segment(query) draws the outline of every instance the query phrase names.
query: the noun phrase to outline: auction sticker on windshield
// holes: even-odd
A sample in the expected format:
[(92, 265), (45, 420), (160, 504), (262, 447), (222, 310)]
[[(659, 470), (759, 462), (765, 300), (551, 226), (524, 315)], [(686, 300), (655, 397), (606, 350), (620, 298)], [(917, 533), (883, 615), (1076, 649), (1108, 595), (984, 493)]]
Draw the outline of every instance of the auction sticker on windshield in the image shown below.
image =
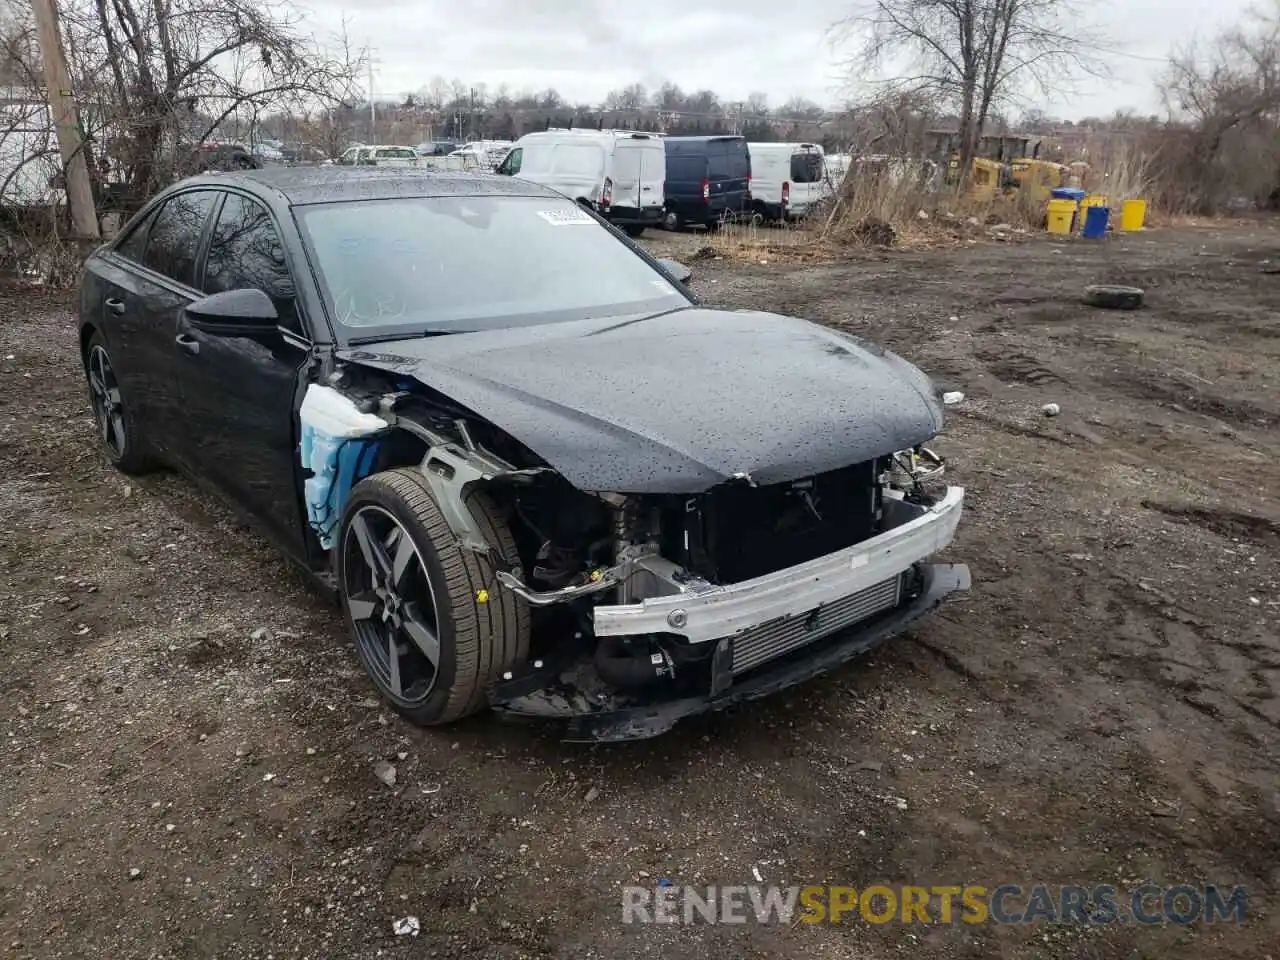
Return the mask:
[(552, 225), (589, 224), (596, 222), (588, 213), (576, 207), (538, 211), (538, 215)]

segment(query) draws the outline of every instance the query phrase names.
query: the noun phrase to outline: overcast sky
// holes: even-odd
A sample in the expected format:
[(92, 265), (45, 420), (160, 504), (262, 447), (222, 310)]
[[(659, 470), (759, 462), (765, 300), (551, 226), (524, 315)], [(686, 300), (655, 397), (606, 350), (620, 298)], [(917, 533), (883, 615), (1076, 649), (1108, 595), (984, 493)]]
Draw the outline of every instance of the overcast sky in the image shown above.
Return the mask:
[[(752, 90), (766, 91), (774, 107), (796, 94), (829, 106), (841, 102), (847, 83), (842, 76), (840, 53), (831, 49), (827, 28), (851, 9), (848, 0), (494, 0), (299, 0), (319, 35), (338, 29), (345, 15), (353, 44), (371, 43), (377, 60), (373, 80), (377, 98), (423, 89), (435, 75), (496, 87), (504, 83), (514, 90), (554, 88), (572, 102), (599, 102), (609, 90), (640, 82), (652, 89), (669, 79), (687, 90), (710, 88), (729, 100), (744, 99)], [(1084, 82), (1046, 107), (1056, 115), (1072, 119), (1130, 107), (1146, 113), (1160, 109), (1153, 81), (1169, 48), (1238, 18), (1248, 0), (1113, 0), (1083, 3), (1093, 22), (1129, 54), (1110, 58), (1111, 80)]]

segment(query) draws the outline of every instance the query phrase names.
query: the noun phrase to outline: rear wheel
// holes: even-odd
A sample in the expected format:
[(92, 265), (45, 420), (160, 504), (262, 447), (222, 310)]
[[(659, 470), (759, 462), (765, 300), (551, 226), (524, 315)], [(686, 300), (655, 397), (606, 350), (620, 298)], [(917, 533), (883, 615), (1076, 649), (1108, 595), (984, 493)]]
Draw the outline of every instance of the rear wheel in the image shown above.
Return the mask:
[[(426, 726), (452, 722), (484, 708), (486, 685), (527, 660), (530, 634), (529, 606), (497, 584), (495, 563), (489, 558), (461, 548), (440, 511), (423, 475), (406, 467), (377, 474), (354, 486), (345, 509), (336, 550), (335, 564), (345, 618), (362, 666), (391, 706), (415, 724)], [(485, 538), (507, 566), (519, 564), (510, 529), (490, 499), (478, 493), (467, 502)]]
[(643, 235), (645, 228), (643, 225), (628, 225), (623, 228), (627, 235), (633, 238), (637, 238)]
[(675, 209), (667, 209), (664, 215), (663, 225), (666, 230), (674, 232), (678, 232), (683, 229), (684, 224), (681, 215)]
[(131, 410), (125, 403), (106, 344), (99, 333), (94, 332), (89, 341), (84, 359), (91, 403), (100, 442), (111, 463), (118, 469), (127, 474), (144, 473), (154, 469), (155, 465)]

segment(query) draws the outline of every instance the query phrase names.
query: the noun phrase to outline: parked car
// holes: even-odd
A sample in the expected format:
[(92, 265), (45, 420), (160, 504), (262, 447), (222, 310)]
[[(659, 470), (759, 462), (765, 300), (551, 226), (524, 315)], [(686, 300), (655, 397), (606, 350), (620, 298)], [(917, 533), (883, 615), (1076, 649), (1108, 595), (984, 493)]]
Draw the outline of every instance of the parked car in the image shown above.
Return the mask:
[(475, 167), (491, 171), (497, 167), (508, 153), (512, 145), (510, 141), (496, 140), (486, 140), (466, 143), (448, 154), (448, 156), (467, 158), (473, 161)]
[(748, 145), (751, 157), (752, 177), (751, 189), (754, 209), (767, 219), (774, 221), (796, 220), (805, 217), (808, 211), (832, 192), (827, 180), (823, 149), (820, 145), (808, 143), (752, 143)]
[(929, 378), (902, 358), (842, 332), (790, 317), (701, 306), (685, 285), (689, 269), (650, 257), (572, 199), (517, 178), (372, 169), (278, 168), (191, 178), (160, 193), (84, 265), (78, 342), (104, 453), (124, 473), (173, 465), (229, 501), (338, 599), (359, 660), (387, 703), (417, 725), (447, 724), (488, 705), (508, 716), (566, 720), (570, 739), (625, 739), (656, 735), (685, 716), (750, 700), (816, 675), (885, 641), (969, 582), (967, 567), (928, 561), (954, 538), (964, 490), (938, 483), (942, 463), (923, 446), (941, 430), (943, 407)]
[(354, 166), (361, 151), (365, 146), (361, 144), (355, 144), (349, 146), (332, 162), (342, 166)]
[(398, 145), (382, 145), (380, 146), (367, 146), (358, 148), (355, 160), (356, 166), (411, 167), (416, 166), (419, 158), (415, 150), (410, 147)]
[(457, 142), (437, 140), (421, 143), (414, 149), (419, 156), (446, 156), (458, 149), (460, 145)]
[(284, 162), (285, 157), (281, 150), (269, 143), (261, 142), (254, 145), (251, 151), (252, 155), (260, 161), (264, 163), (279, 163)]
[(255, 157), (240, 143), (206, 142), (193, 147), (186, 147), (186, 158), (179, 172), (180, 177), (208, 171), (226, 171), (254, 169), (262, 166), (261, 161)]
[(280, 150), (284, 163), (317, 163), (327, 160), (324, 152), (315, 147), (305, 144), (285, 144)]
[(700, 137), (665, 137), (665, 226), (671, 230), (678, 230), (689, 223), (714, 229), (726, 219), (738, 219), (751, 211), (751, 162), (746, 139), (740, 136), (704, 136)]
[(664, 214), (664, 181), (666, 173), (666, 158), (661, 135), (635, 132), (580, 130), (554, 130), (527, 134), (515, 142), (496, 172), (549, 187), (595, 211), (633, 236), (639, 236), (646, 227), (662, 224)]

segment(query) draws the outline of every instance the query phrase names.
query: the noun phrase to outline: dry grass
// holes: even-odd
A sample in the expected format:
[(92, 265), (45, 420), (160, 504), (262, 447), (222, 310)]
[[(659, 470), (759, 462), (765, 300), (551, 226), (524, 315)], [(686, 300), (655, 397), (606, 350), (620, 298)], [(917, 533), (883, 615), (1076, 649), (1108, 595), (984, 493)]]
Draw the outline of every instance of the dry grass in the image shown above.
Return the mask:
[[(896, 175), (884, 170), (847, 177), (830, 200), (799, 225), (730, 224), (708, 238), (709, 255), (754, 262), (836, 259), (861, 249), (888, 246), (913, 249), (939, 247), (990, 240), (1008, 241), (1034, 237), (1044, 231), (1046, 198), (1043, 191), (1016, 190), (1008, 194), (985, 195), (975, 190), (963, 192), (909, 175)], [(1148, 200), (1147, 226), (1190, 225), (1165, 216), (1153, 206), (1154, 171), (1150, 156), (1132, 147), (1111, 152), (1106, 168), (1094, 171), (1082, 186), (1090, 192), (1106, 195), (1117, 227), (1123, 202), (1137, 198)]]
[(822, 234), (821, 221), (807, 220), (796, 223), (782, 224), (760, 224), (753, 222), (727, 223), (718, 231), (709, 235), (707, 247), (714, 255), (741, 261), (799, 261), (834, 258), (838, 253)]
[(1044, 202), (1023, 191), (1005, 195), (988, 195), (946, 187), (939, 188), (909, 178), (873, 177), (846, 180), (826, 214), (822, 232), (830, 241), (842, 244), (883, 245), (886, 238), (891, 236), (893, 244), (910, 247), (943, 245), (968, 241), (995, 232), (1002, 239), (1010, 239), (1014, 233), (1039, 229), (1043, 224)]

